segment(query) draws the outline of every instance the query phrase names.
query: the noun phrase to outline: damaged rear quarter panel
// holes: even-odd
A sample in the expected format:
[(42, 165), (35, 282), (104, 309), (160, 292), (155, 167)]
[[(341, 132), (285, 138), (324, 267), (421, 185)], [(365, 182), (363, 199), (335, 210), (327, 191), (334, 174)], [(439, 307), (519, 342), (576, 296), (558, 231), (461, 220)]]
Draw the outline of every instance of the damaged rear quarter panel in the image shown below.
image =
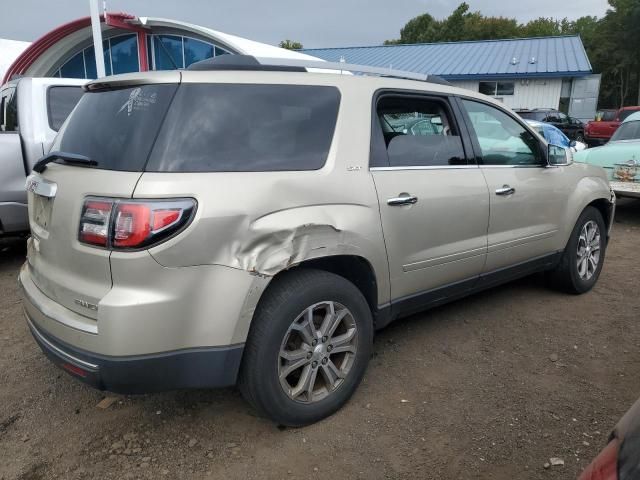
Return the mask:
[[(187, 191), (198, 192), (198, 187), (189, 188), (188, 184), (194, 182), (209, 184), (209, 191), (194, 196), (198, 202), (196, 218), (186, 231), (168, 242), (151, 249), (151, 254), (163, 266), (173, 267), (211, 264), (227, 266), (270, 277), (305, 260), (332, 255), (357, 255), (365, 258), (374, 266), (386, 263), (377, 200), (368, 172), (344, 173), (351, 178), (358, 176), (365, 180), (358, 186), (342, 185), (343, 194), (331, 192), (323, 195), (320, 178), (327, 175), (317, 172), (275, 172), (232, 174), (225, 173), (189, 174), (173, 174), (166, 184), (162, 174), (145, 173), (136, 190), (136, 198), (143, 192), (162, 191), (175, 190), (175, 196), (190, 196)], [(253, 185), (248, 187), (247, 180)]]
[(247, 271), (268, 278), (305, 260), (335, 255), (357, 255), (367, 260), (374, 270), (378, 286), (378, 302), (384, 305), (389, 299), (388, 265), (380, 221), (378, 199), (368, 167), (372, 92), (354, 85), (342, 87), (342, 101), (332, 145), (324, 168), (313, 171), (177, 173), (144, 172), (135, 190), (134, 198), (194, 197), (198, 203), (195, 219), (184, 232), (166, 242), (151, 249), (150, 253), (157, 262), (168, 267), (203, 265), (222, 265)]

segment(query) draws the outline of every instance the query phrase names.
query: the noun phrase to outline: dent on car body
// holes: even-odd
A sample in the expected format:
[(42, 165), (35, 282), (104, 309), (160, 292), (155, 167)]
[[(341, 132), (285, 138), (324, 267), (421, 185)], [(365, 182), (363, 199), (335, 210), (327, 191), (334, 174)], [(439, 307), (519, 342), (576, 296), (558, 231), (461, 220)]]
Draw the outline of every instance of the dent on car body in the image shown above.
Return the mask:
[[(358, 232), (359, 225), (372, 215), (370, 208), (362, 205), (316, 205), (305, 207), (287, 209), (252, 220), (243, 215), (229, 216), (223, 219), (224, 225), (216, 226), (222, 235), (230, 239), (226, 246), (216, 251), (206, 260), (206, 264), (216, 264), (244, 270), (262, 276), (272, 276), (305, 260), (334, 255), (363, 255), (362, 249), (363, 243), (371, 243)], [(169, 250), (150, 252), (160, 265), (168, 266), (171, 262)]]

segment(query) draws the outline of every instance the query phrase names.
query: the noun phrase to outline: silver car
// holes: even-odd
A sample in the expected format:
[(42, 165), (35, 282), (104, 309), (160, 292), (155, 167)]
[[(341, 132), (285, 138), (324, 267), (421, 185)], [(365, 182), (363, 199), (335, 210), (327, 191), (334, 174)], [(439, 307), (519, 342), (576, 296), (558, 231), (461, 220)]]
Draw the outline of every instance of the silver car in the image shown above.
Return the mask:
[(22, 234), (29, 231), (27, 208), (27, 194), (25, 188), (25, 180), (37, 160), (48, 151), (60, 127), (82, 96), (82, 86), (87, 80), (60, 78), (22, 78), (8, 82), (0, 88), (0, 236)]
[[(70, 374), (96, 387), (121, 393), (237, 385), (257, 411), (283, 425), (299, 426), (318, 421), (342, 407), (360, 383), (372, 353), (373, 332), (400, 318), (534, 272), (547, 271), (553, 284), (572, 294), (590, 291), (600, 275), (616, 203), (602, 168), (572, 162), (565, 149), (547, 144), (517, 116), (483, 95), (449, 86), (438, 79), (410, 80), (384, 70), (383, 76), (338, 74), (326, 63), (321, 72), (238, 57), (231, 66), (208, 60), (182, 71), (129, 74), (92, 82), (46, 156), (28, 179), (31, 238), (28, 243), (28, 258), (19, 276), (28, 326), (45, 353)], [(405, 117), (428, 118), (438, 129), (394, 129), (390, 126)], [(337, 71), (359, 69), (340, 63)]]

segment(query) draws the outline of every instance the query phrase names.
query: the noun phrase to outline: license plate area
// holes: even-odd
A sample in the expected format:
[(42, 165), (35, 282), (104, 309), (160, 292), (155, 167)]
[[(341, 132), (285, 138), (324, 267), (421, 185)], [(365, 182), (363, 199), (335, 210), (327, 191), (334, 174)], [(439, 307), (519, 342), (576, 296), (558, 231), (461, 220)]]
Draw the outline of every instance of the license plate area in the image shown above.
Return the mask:
[(32, 217), (37, 226), (38, 226), (45, 231), (48, 231), (49, 224), (50, 225), (54, 199), (52, 198), (42, 196), (34, 193), (33, 196), (33, 212)]
[(53, 207), (53, 203), (57, 192), (57, 184), (46, 180), (35, 172), (27, 177), (26, 185), (26, 189), (31, 197), (31, 219), (36, 226), (43, 230), (43, 232), (47, 232), (50, 224)]

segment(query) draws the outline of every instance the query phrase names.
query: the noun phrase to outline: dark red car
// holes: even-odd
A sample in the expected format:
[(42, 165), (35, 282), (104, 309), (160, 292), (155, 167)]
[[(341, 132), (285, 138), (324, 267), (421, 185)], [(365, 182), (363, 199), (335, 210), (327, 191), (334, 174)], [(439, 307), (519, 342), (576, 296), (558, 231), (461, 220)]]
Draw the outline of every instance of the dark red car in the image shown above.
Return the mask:
[(628, 107), (624, 107), (618, 110), (604, 110), (599, 120), (589, 121), (585, 128), (585, 140), (589, 146), (597, 146), (608, 142), (619, 126), (624, 119), (633, 113), (640, 110), (640, 106), (632, 106)]
[(609, 443), (586, 469), (577, 480), (635, 480), (640, 479), (640, 400), (638, 400), (628, 412), (620, 420), (609, 437)]

